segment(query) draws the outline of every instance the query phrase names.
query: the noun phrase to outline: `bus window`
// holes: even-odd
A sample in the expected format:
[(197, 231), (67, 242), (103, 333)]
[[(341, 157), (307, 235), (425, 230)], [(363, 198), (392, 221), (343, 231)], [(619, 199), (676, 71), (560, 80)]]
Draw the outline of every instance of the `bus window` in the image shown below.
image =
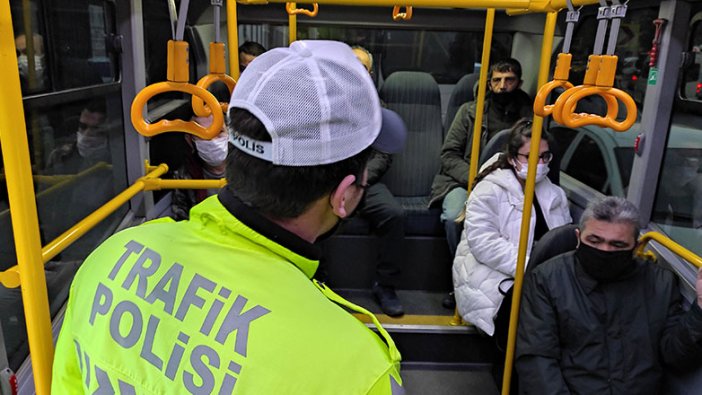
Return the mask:
[[(28, 45), (16, 39), (18, 51), (29, 53), (42, 42), (47, 62), (45, 85), (39, 89), (38, 79), (24, 81), (21, 61), (17, 60), (22, 81), (25, 120), (42, 245), (46, 245), (127, 187), (121, 88), (113, 79), (119, 76), (106, 48), (105, 37), (114, 32), (113, 11), (102, 1), (91, 0), (79, 2), (29, 2), (32, 18), (32, 32), (41, 37)], [(70, 283), (82, 260), (103, 240), (114, 232), (128, 209), (123, 207), (98, 225), (49, 262), (45, 269), (51, 314), (55, 315), (66, 300)], [(8, 289), (0, 284), (0, 323), (11, 368), (16, 371), (28, 355), (26, 330), (20, 289)], [(5, 270), (17, 263), (3, 166), (0, 170), (0, 270)], [(24, 31), (22, 1), (11, 1), (15, 37), (20, 37)], [(42, 95), (31, 96), (41, 90)]]
[[(430, 73), (439, 84), (455, 84), (463, 75), (479, 71), (483, 36), (482, 32), (452, 32), (444, 31), (356, 28), (351, 28), (344, 26), (315, 26), (307, 24), (298, 26), (298, 39), (331, 39), (345, 42), (351, 45), (361, 45), (367, 48), (374, 56), (376, 78), (386, 79), (393, 71), (422, 71)], [(287, 45), (287, 26), (251, 25), (241, 24), (239, 28), (240, 34), (239, 41), (254, 40), (269, 48)], [(493, 37), (491, 60), (504, 59), (510, 56), (512, 37), (507, 33), (495, 33)]]
[(603, 155), (596, 141), (586, 134), (579, 143), (566, 167), (565, 172), (578, 180), (602, 193), (606, 194), (610, 194), (607, 169)]
[[(625, 18), (622, 22), (617, 41), (616, 53), (618, 57), (617, 72), (615, 80), (615, 86), (625, 91), (633, 97), (640, 109), (642, 106), (646, 88), (646, 83), (649, 70), (648, 64), (649, 58), (648, 54), (655, 31), (652, 21), (658, 17), (658, 7), (652, 7), (634, 9), (630, 7)], [(575, 85), (581, 84), (586, 70), (587, 58), (593, 47), (597, 23), (595, 15), (589, 15), (582, 18), (573, 37), (571, 48), (573, 57), (570, 75), (570, 81)]]
[[(25, 94), (43, 91), (57, 91), (115, 81), (119, 76), (115, 73), (117, 61), (116, 56), (108, 46), (113, 22), (106, 10), (106, 0), (81, 0), (69, 2), (51, 1), (49, 7), (39, 7), (40, 1), (28, 1), (31, 18), (25, 18), (24, 1), (12, 0), (11, 6), (22, 86)], [(26, 39), (29, 31), (34, 32), (34, 44), (30, 49)], [(28, 49), (34, 52), (33, 60), (29, 59)], [(25, 26), (25, 19), (31, 19), (29, 26)], [(52, 21), (49, 25), (44, 25), (46, 20)]]
[(698, 20), (692, 25), (689, 46), (689, 65), (685, 68), (684, 79), (684, 86), (682, 90), (685, 99), (702, 100), (702, 23), (699, 21), (702, 20), (702, 14), (697, 14), (694, 19)]

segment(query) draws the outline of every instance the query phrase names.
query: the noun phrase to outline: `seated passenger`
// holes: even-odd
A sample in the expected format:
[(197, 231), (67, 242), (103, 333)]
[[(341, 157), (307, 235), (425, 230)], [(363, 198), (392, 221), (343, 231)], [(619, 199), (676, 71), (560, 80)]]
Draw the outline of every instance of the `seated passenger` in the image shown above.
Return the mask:
[(591, 203), (582, 215), (578, 231), (579, 245), (575, 251), (560, 255), (538, 266), (525, 277), (515, 358), (521, 394), (557, 394), (574, 393), (597, 394), (666, 394), (663, 382), (665, 367), (699, 368), (702, 351), (702, 270), (696, 278), (697, 298), (688, 312), (684, 312), (676, 275), (659, 265), (637, 259), (633, 256), (640, 220), (637, 208), (621, 197), (607, 197)]
[[(501, 347), (505, 342), (511, 300), (504, 300), (504, 295), (511, 287), (515, 273), (524, 199), (524, 187), (527, 174), (527, 163), (531, 140), (531, 121), (525, 119), (520, 121), (512, 128), (506, 150), (490, 158), (476, 178), (475, 186), (467, 201), (465, 225), (454, 261), (453, 270), (455, 292), (459, 312), (463, 318), (491, 336), (495, 335)], [(536, 184), (530, 224), (530, 234), (527, 251), (531, 251), (534, 242), (551, 229), (571, 222), (567, 199), (563, 190), (548, 179), (548, 164), (553, 157), (549, 149), (550, 135), (544, 132), (539, 149), (539, 159), (536, 171)]]
[[(472, 101), (462, 105), (458, 110), (444, 141), (441, 151), (441, 167), (432, 184), (429, 207), (433, 207), (442, 204), (441, 220), (444, 224), (448, 244), (451, 256), (455, 255), (457, 245), (459, 241), (462, 224), (457, 224), (456, 220), (463, 211), (466, 199), (471, 149), (471, 139), (475, 121), (477, 101)], [(486, 94), (482, 123), (481, 148), (498, 132), (512, 127), (517, 120), (532, 116), (532, 102), (528, 95), (520, 89), (521, 83), (521, 64), (513, 58), (494, 63), (490, 68), (488, 76), (488, 91)], [(446, 307), (453, 308), (453, 297), (444, 301)]]
[[(370, 223), (380, 242), (378, 259), (376, 265), (376, 277), (372, 287), (372, 292), (382, 311), (389, 316), (396, 317), (404, 314), (404, 309), (395, 291), (397, 286), (403, 257), (404, 223), (404, 212), (402, 207), (392, 194), (385, 184), (378, 181), (386, 173), (392, 162), (392, 155), (378, 150), (373, 150), (367, 167), (368, 175), (366, 193), (358, 208), (358, 214)], [(351, 48), (370, 75), (373, 69), (373, 58), (369, 51), (360, 46), (355, 46)], [(393, 113), (393, 117), (400, 128), (404, 129), (404, 125), (400, 117)]]
[(253, 61), (257, 57), (267, 51), (260, 43), (250, 41), (246, 41), (238, 48), (239, 54), (239, 66), (240, 72), (243, 72), (252, 60)]
[[(189, 150), (182, 166), (173, 173), (173, 179), (224, 179), (229, 141), (225, 126), (223, 124), (223, 129), (217, 136), (210, 140), (205, 140), (187, 133), (183, 135)], [(173, 213), (172, 217), (177, 220), (189, 219), (189, 210), (196, 204), (217, 193), (220, 189), (175, 189), (173, 195), (171, 208)], [(206, 128), (212, 123), (212, 116), (207, 117), (195, 117), (194, 121)]]
[(98, 162), (111, 162), (109, 150), (109, 140), (107, 130), (105, 126), (106, 116), (106, 106), (104, 101), (96, 100), (87, 103), (81, 112), (78, 123), (78, 129), (75, 134), (75, 139), (56, 148), (49, 155), (47, 163), (47, 170), (49, 174), (67, 174), (76, 173), (94, 165)]

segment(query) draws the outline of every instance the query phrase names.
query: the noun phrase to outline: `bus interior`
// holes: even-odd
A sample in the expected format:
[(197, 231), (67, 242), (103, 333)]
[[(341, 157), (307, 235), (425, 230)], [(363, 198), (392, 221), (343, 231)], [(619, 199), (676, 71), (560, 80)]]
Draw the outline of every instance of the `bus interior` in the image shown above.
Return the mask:
[[(14, 43), (1, 42), (16, 47), (26, 130), (9, 131), (26, 135), (31, 172), (42, 254), (50, 257), (44, 268), (53, 335), (56, 339), (71, 280), (85, 258), (102, 241), (119, 230), (171, 214), (172, 190), (157, 188), (125, 198), (81, 237), (56, 245), (50, 243), (147, 174), (145, 165), (167, 164), (166, 180), (182, 165), (187, 146), (181, 132), (166, 133), (146, 138), (137, 133), (130, 119), (130, 106), (143, 87), (167, 79), (166, 46), (175, 25), (168, 1), (158, 0), (9, 0)], [(324, 260), (316, 276), (349, 300), (372, 311), (395, 340), (403, 356), (402, 374), (408, 394), (498, 393), (499, 384), (492, 371), (502, 362), (493, 340), (443, 306), (442, 301), (453, 289), (450, 255), (440, 218), (441, 208), (428, 208), (431, 182), (439, 170), (441, 145), (459, 106), (475, 99), (482, 64), (486, 9), (414, 6), (411, 19), (394, 20), (390, 6), (320, 4), (318, 15), (296, 17), (296, 39), (329, 39), (366, 47), (373, 56), (372, 76), (382, 101), (403, 118), (408, 129), (408, 141), (382, 179), (403, 207), (405, 224), (404, 257), (398, 293), (406, 309), (403, 318), (384, 316), (370, 293), (379, 245), (368, 223), (359, 217), (348, 221), (337, 234), (322, 243)], [(640, 207), (645, 231), (666, 235), (694, 257), (702, 254), (702, 2), (689, 0), (630, 1), (618, 35), (615, 86), (634, 98), (639, 117), (625, 134), (601, 126), (563, 127), (548, 116), (542, 123), (558, 142), (559, 184), (565, 190), (575, 224), (589, 201), (605, 195), (623, 196)], [(253, 40), (268, 49), (290, 44), (290, 19), (283, 2), (240, 2), (236, 6), (236, 40), (231, 47), (227, 33), (229, 14), (223, 12), (217, 29), (209, 1), (191, 1), (182, 38), (189, 43), (189, 82), (197, 81), (208, 73), (210, 43), (219, 29), (229, 56), (237, 56), (236, 45)], [(497, 9), (488, 59), (516, 58), (523, 65), (522, 89), (534, 99), (539, 89), (539, 71), (546, 12), (509, 12)], [(21, 288), (9, 285), (9, 274), (0, 286), (0, 367), (16, 373), (19, 394), (40, 393), (32, 366)], [(597, 2), (573, 1), (582, 6), (571, 44), (570, 83), (581, 85), (597, 28)], [(0, 161), (0, 275), (18, 264), (8, 192), (7, 165)], [(60, 167), (55, 158), (69, 153), (77, 132), (86, 127), (103, 128), (103, 149), (88, 166)], [(647, 246), (658, 262), (677, 273), (686, 304), (694, 303), (696, 268), (663, 243), (655, 242)], [(151, 124), (163, 119), (189, 120), (193, 114), (190, 95), (170, 91), (148, 101), (146, 119)], [(671, 373), (665, 382), (670, 394), (698, 393), (702, 387), (702, 368), (683, 373)], [(548, 80), (561, 50), (566, 27), (565, 12), (558, 12)], [(597, 99), (581, 101), (579, 111), (603, 115), (605, 102)], [(103, 114), (98, 126), (87, 125), (86, 109)], [(683, 166), (696, 182), (680, 185)], [(658, 52), (652, 58), (651, 47), (657, 39)], [(228, 72), (238, 79), (239, 69)], [(3, 146), (3, 155), (13, 147)]]

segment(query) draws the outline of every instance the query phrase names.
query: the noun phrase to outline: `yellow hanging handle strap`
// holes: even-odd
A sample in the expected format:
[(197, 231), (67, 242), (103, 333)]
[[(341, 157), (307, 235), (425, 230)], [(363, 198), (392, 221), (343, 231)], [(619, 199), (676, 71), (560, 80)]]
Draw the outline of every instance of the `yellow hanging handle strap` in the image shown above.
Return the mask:
[(405, 11), (401, 13), (401, 6), (397, 5), (393, 7), (393, 12), (392, 16), (394, 21), (398, 21), (402, 20), (406, 21), (411, 20), (413, 14), (413, 10), (412, 6), (405, 6)]
[(296, 15), (300, 14), (305, 15), (309, 17), (316, 17), (318, 13), (318, 3), (313, 3), (312, 10), (301, 8), (296, 7), (296, 3), (288, 2), (286, 5), (286, 10), (289, 15)]
[[(588, 125), (607, 127), (619, 132), (627, 131), (635, 122), (638, 110), (632, 97), (621, 89), (613, 88), (618, 58), (613, 53), (615, 48), (617, 35), (619, 28), (619, 23), (626, 13), (626, 5), (615, 4), (611, 7), (607, 7), (605, 2), (601, 1), (604, 5), (598, 9), (599, 26), (597, 31), (594, 54), (589, 56), (586, 74), (582, 85), (571, 88), (559, 96), (552, 110), (552, 115), (555, 121), (570, 128), (576, 128)], [(605, 116), (583, 113), (574, 113), (578, 103), (583, 98), (595, 95), (599, 96), (607, 103), (607, 112)], [(606, 55), (602, 55), (602, 51), (607, 25), (609, 19), (613, 19), (609, 43)], [(625, 105), (627, 116), (623, 121), (616, 121), (619, 110), (619, 101)]]
[[(197, 82), (196, 86), (206, 90), (211, 85), (216, 82), (223, 82), (227, 87), (230, 95), (232, 94), (237, 82), (230, 76), (225, 73), (225, 48), (224, 43), (218, 42), (210, 42), (210, 51), (209, 74), (205, 75)], [(193, 95), (191, 100), (194, 113), (200, 117), (204, 117), (209, 116), (212, 112), (203, 99), (198, 96)], [(226, 114), (229, 102), (219, 102), (219, 108)]]
[(564, 88), (567, 90), (574, 87), (568, 80), (572, 57), (571, 53), (559, 53), (556, 66), (554, 73), (554, 80), (551, 81), (543, 85), (538, 91), (534, 101), (533, 109), (535, 114), (542, 117), (545, 117), (552, 114), (556, 104), (548, 105), (546, 103), (548, 97), (554, 89), (560, 88)]
[(388, 332), (384, 329), (375, 315), (364, 308), (350, 302), (341, 297), (330, 289), (323, 283), (316, 280), (312, 280), (315, 286), (330, 300), (342, 306), (354, 311), (365, 315), (369, 317), (375, 326), (379, 333), (383, 338), (388, 346), (391, 359), (394, 363), (399, 363), (401, 359), (401, 356), (393, 340), (390, 336)]
[(141, 90), (133, 100), (130, 113), (132, 124), (139, 133), (147, 137), (151, 137), (166, 132), (186, 132), (204, 139), (211, 139), (220, 133), (224, 120), (222, 111), (211, 112), (213, 116), (213, 123), (206, 128), (193, 121), (173, 120), (161, 120), (152, 124), (148, 123), (144, 118), (143, 108), (149, 100), (159, 94), (176, 91), (187, 93), (202, 99), (209, 108), (217, 108), (221, 105), (214, 96), (205, 89), (189, 83), (188, 52), (188, 43), (180, 40), (168, 40), (167, 69), (167, 81), (152, 84)]

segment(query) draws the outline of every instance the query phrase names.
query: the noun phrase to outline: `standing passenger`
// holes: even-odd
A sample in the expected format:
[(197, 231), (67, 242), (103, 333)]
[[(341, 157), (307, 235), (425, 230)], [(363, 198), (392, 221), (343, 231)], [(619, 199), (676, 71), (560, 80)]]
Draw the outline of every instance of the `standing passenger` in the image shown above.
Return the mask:
[[(173, 173), (173, 179), (220, 179), (225, 177), (226, 161), (229, 143), (228, 134), (223, 124), (222, 130), (218, 135), (208, 141), (189, 134), (183, 134), (188, 150), (183, 165)], [(196, 204), (208, 197), (218, 193), (219, 189), (174, 189), (171, 208), (173, 219), (180, 220), (189, 218), (189, 210)], [(207, 117), (194, 117), (194, 121), (206, 128), (212, 123), (212, 116)]]
[(395, 130), (381, 128), (383, 114), (372, 80), (346, 44), (330, 41), (296, 41), (290, 47), (273, 49), (251, 64), (237, 84), (230, 103), (229, 120), (230, 140), (235, 147), (227, 164), (228, 186), (192, 209), (190, 220), (177, 222), (165, 218), (117, 233), (92, 253), (74, 279), (54, 361), (52, 389), (53, 393), (138, 393), (303, 394), (401, 394), (400, 354), (385, 330), (375, 333), (345, 309), (360, 310), (323, 285), (310, 280), (318, 266), (319, 250), (312, 244), (353, 212), (362, 199), (367, 182), (366, 166), (371, 147), (393, 153), (402, 148)]
[(266, 49), (259, 43), (250, 41), (246, 41), (238, 48), (239, 54), (239, 64), (240, 72), (243, 72), (252, 61), (257, 57), (266, 52)]
[[(531, 120), (520, 120), (512, 129), (506, 149), (489, 160), (476, 178), (475, 186), (466, 203), (465, 228), (458, 246), (453, 268), (454, 282), (458, 311), (467, 322), (471, 322), (490, 336), (495, 335), (499, 347), (506, 345), (506, 339), (511, 300), (505, 299), (505, 293), (511, 288), (515, 274), (524, 200), (524, 191), (531, 138)], [(545, 132), (540, 143), (534, 197), (530, 223), (530, 235), (526, 251), (531, 251), (532, 244), (549, 230), (571, 222), (567, 199), (563, 190), (548, 179), (548, 164), (553, 156), (549, 149), (550, 136)]]
[[(462, 105), (457, 111), (456, 115), (447, 133), (441, 152), (441, 167), (432, 184), (429, 207), (442, 204), (441, 220), (444, 224), (448, 244), (451, 256), (455, 256), (462, 225), (455, 222), (463, 211), (466, 200), (471, 148), (477, 105), (477, 101), (472, 101)], [(488, 90), (486, 95), (482, 121), (481, 148), (499, 131), (510, 128), (520, 119), (532, 115), (532, 102), (528, 95), (520, 89), (522, 70), (521, 65), (515, 58), (496, 62), (490, 67), (488, 78)], [(455, 304), (453, 297), (448, 297), (443, 304), (449, 308), (454, 308)]]
[(639, 230), (638, 208), (621, 197), (607, 197), (591, 203), (582, 215), (577, 235), (580, 243), (575, 251), (560, 255), (538, 266), (525, 277), (515, 359), (522, 394), (667, 394), (664, 384), (665, 368), (700, 369), (702, 354), (702, 271), (698, 271), (696, 286), (697, 297), (688, 312), (684, 312), (676, 274), (658, 265), (637, 259), (633, 255)]

